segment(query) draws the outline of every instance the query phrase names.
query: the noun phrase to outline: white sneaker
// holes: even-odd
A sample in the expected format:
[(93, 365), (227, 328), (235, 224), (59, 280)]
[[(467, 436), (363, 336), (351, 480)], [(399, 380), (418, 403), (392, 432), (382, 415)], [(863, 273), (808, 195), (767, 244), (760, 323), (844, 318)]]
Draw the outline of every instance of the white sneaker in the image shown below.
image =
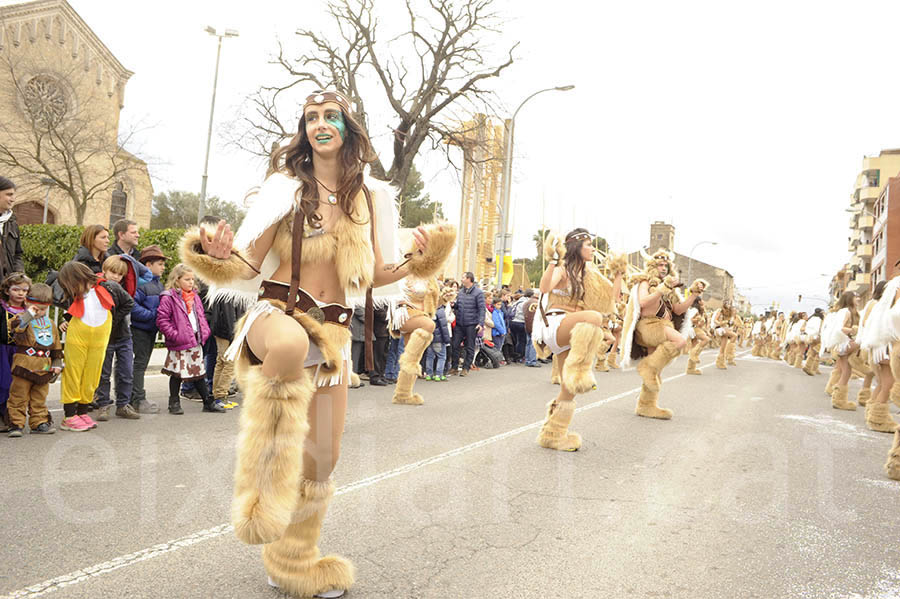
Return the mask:
[[(343, 596), (345, 594), (345, 590), (337, 589), (333, 589), (335, 590), (325, 591), (319, 594), (314, 595), (314, 597), (324, 599), (336, 599)], [(268, 577), (267, 581), (270, 587), (278, 589), (279, 585), (269, 577)]]

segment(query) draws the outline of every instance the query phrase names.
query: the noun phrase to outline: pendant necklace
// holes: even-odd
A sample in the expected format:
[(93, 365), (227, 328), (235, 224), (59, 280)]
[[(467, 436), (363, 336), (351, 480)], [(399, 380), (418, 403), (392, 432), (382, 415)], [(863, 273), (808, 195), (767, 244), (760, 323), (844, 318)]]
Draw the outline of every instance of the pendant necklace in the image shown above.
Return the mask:
[(314, 176), (313, 177), (317, 182), (320, 185), (328, 191), (329, 195), (327, 196), (327, 200), (330, 205), (336, 205), (337, 203), (336, 191), (329, 188), (323, 183)]

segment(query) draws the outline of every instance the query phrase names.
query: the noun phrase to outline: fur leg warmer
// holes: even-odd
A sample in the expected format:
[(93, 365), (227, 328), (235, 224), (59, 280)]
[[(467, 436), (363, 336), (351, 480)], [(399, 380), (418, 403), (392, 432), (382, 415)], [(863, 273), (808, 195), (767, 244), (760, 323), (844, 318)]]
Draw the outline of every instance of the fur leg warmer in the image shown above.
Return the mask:
[(856, 397), (856, 402), (861, 406), (867, 406), (867, 403), (871, 400), (872, 394), (871, 388), (861, 387)]
[(893, 443), (884, 467), (888, 477), (894, 480), (900, 480), (900, 429), (894, 433)]
[(644, 387), (653, 392), (658, 392), (660, 387), (660, 373), (668, 364), (678, 356), (680, 352), (672, 341), (667, 341), (656, 348), (654, 352), (641, 360), (637, 367), (638, 372), (642, 378)]
[(561, 385), (560, 362), (556, 354), (553, 354), (552, 358), (551, 369), (551, 383), (555, 385)]
[(702, 371), (697, 368), (698, 362), (691, 356), (688, 360), (686, 371), (686, 374), (691, 375), (702, 375)]
[(832, 407), (836, 409), (854, 411), (858, 408), (855, 402), (848, 401), (848, 385), (835, 385), (832, 395)]
[(576, 433), (568, 432), (568, 428), (573, 418), (576, 405), (575, 400), (564, 401), (556, 399), (548, 404), (546, 418), (537, 438), (537, 442), (542, 447), (564, 451), (575, 451), (580, 448), (582, 441), (581, 437)]
[(893, 418), (891, 414), (887, 403), (881, 403), (871, 402), (866, 407), (866, 423), (868, 428), (873, 431), (891, 433), (897, 429), (897, 423)]
[(726, 351), (724, 345), (720, 345), (720, 347), (715, 364), (717, 369), (727, 369), (726, 362)]
[(619, 369), (620, 367), (617, 361), (617, 352), (610, 352), (607, 357), (607, 364), (610, 369)]
[(403, 354), (399, 357), (399, 372), (392, 403), (399, 404), (420, 405), (424, 403), (422, 396), (411, 391), (421, 370), (420, 363), (424, 353), (433, 340), (433, 335), (422, 329), (416, 329), (410, 336), (409, 342), (405, 347)]
[(285, 381), (264, 376), (261, 366), (249, 366), (243, 358), (236, 364), (244, 395), (240, 419), (232, 510), (232, 521), (236, 534), (241, 541), (250, 544), (268, 543), (280, 538), (290, 523), (295, 504), (302, 465), (303, 446), (308, 430), (308, 406), (315, 389), (306, 371), (298, 380)]
[(840, 372), (836, 365), (832, 371), (828, 381), (825, 388), (825, 393), (830, 396), (831, 396), (833, 392), (836, 385), (840, 378)]
[(818, 364), (818, 353), (814, 351), (811, 346), (808, 354), (803, 370), (806, 374), (810, 376), (815, 376)]
[(323, 520), (334, 489), (332, 481), (319, 482), (302, 479), (298, 483), (299, 491), (291, 523), (279, 540), (264, 546), (262, 556), (265, 568), (270, 578), (284, 591), (302, 597), (308, 597), (334, 589), (347, 590), (353, 585), (355, 576), (353, 564), (339, 556), (321, 557), (317, 544)]
[(727, 342), (725, 350), (726, 354), (727, 365), (736, 366), (735, 358), (736, 346), (735, 348), (736, 343), (733, 339)]
[(595, 366), (595, 370), (602, 372), (608, 372), (610, 369), (607, 359), (607, 353), (609, 349), (609, 345), (606, 343), (602, 343), (599, 348), (597, 354)]
[(638, 416), (661, 419), (671, 419), (673, 415), (673, 411), (658, 407), (658, 391), (653, 391), (642, 385), (635, 412)]
[(415, 277), (426, 279), (433, 277), (440, 271), (456, 244), (457, 235), (455, 226), (445, 223), (438, 225), (429, 225), (425, 226), (428, 237), (427, 248), (423, 251), (419, 250), (414, 246), (407, 264), (408, 271)]
[(603, 328), (583, 322), (575, 325), (572, 330), (570, 338), (570, 349), (562, 367), (562, 381), (565, 388), (574, 395), (586, 393), (594, 388), (596, 381), (592, 372), (592, 367), (600, 346), (605, 344)]

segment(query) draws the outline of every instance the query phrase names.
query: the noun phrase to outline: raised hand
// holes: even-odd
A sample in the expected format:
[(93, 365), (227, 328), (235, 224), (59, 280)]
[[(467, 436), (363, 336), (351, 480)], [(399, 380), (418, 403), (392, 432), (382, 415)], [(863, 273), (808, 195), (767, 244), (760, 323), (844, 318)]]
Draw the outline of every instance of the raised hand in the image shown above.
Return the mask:
[(211, 237), (201, 225), (201, 230), (200, 241), (204, 252), (212, 258), (223, 259), (227, 259), (231, 256), (234, 235), (230, 227), (225, 220), (220, 220), (215, 231)]
[(425, 228), (419, 225), (412, 233), (417, 247), (420, 252), (424, 252), (427, 248), (429, 237), (429, 235)]

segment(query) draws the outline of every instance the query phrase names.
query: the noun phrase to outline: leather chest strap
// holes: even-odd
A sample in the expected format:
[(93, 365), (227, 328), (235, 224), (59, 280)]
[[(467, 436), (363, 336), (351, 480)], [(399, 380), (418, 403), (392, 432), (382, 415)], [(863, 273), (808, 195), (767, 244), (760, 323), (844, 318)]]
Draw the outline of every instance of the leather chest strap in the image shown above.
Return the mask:
[[(373, 352), (374, 342), (374, 307), (373, 290), (371, 286), (366, 290), (365, 305), (364, 336), (365, 350), (365, 367), (368, 374), (374, 371), (374, 357)], [(370, 190), (364, 184), (362, 188), (366, 199), (369, 216), (372, 250), (374, 252), (375, 246), (374, 209)]]
[(292, 233), (292, 248), (291, 277), (289, 291), (285, 311), (286, 315), (292, 315), (294, 311), (299, 287), (304, 221), (304, 213), (295, 206)]

